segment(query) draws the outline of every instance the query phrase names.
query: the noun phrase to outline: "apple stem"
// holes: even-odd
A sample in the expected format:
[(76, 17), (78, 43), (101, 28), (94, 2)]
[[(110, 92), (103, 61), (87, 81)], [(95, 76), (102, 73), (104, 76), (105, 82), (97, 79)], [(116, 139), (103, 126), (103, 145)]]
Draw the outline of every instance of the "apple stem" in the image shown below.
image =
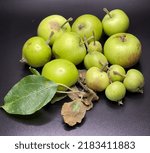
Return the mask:
[(92, 34), (93, 33), (94, 45), (95, 47), (96, 43), (95, 41), (97, 41), (95, 39), (95, 34), (93, 30)]
[(84, 36), (84, 42), (87, 49), (87, 52), (89, 52), (89, 49), (87, 39), (85, 35)]
[(112, 72), (116, 75), (119, 75), (124, 78), (126, 78), (126, 75), (120, 74), (119, 72), (115, 71)]
[(105, 70), (104, 69), (108, 67), (108, 63), (104, 63), (106, 64), (102, 64), (102, 68), (100, 70), (101, 72)]
[(125, 37), (126, 39), (126, 35), (121, 35), (123, 36), (120, 36), (121, 41), (124, 42), (126, 41)]
[(63, 28), (65, 24), (72, 21), (74, 19), (71, 17), (65, 21), (60, 27), (61, 28)]
[(100, 61), (99, 62), (102, 66), (101, 70), (99, 71), (103, 71), (106, 67), (109, 71), (108, 63), (105, 63), (105, 64)]
[(51, 39), (54, 34), (53, 30), (50, 34), (50, 35), (47, 41), (46, 42), (47, 45), (49, 45)]
[(110, 74), (107, 70), (107, 74), (109, 79), (110, 85), (112, 83), (111, 76), (110, 78)]
[(110, 13), (107, 8), (103, 8), (103, 11), (107, 14), (108, 14), (111, 19), (112, 17)]
[[(87, 42), (88, 45), (88, 41), (94, 38), (93, 37), (92, 35), (91, 37), (87, 38), (86, 39), (86, 40), (87, 41), (81, 39), (80, 45), (82, 45), (86, 43)], [(83, 36), (85, 37), (87, 36)]]

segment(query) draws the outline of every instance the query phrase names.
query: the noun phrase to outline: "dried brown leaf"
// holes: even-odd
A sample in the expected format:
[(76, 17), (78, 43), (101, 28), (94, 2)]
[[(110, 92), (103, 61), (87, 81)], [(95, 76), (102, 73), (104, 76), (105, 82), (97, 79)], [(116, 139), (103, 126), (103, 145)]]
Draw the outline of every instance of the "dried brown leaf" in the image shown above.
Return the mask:
[(85, 78), (87, 70), (83, 69), (84, 70), (79, 70), (79, 81), (85, 84)]
[(73, 89), (71, 90), (75, 92), (71, 92), (67, 94), (70, 99), (73, 100), (80, 99), (78, 98), (82, 97), (82, 94), (76, 86), (74, 86), (70, 89)]
[(86, 113), (86, 108), (84, 104), (82, 103), (80, 99), (79, 99), (69, 102), (63, 104), (61, 111), (61, 115), (63, 116), (64, 122), (71, 126), (73, 126), (77, 124), (77, 123), (81, 123), (81, 122), (84, 117)]

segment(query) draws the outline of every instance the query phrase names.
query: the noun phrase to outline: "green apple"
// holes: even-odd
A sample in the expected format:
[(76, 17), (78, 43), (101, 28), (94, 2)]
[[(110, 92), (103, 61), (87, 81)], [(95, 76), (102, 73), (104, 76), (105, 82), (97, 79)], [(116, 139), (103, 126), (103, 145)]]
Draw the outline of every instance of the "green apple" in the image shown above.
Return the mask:
[(67, 32), (62, 35), (56, 40), (55, 41), (52, 48), (52, 52), (55, 57), (55, 58), (59, 58), (66, 59), (72, 62), (76, 65), (82, 62), (86, 54), (86, 48), (82, 41), (81, 40), (80, 36), (78, 36), (80, 35), (74, 32)]
[(124, 68), (122, 66), (115, 64), (113, 65), (112, 65), (109, 67), (108, 74), (112, 82), (117, 81), (121, 81), (122, 82), (124, 80), (126, 72)]
[(136, 64), (139, 60), (141, 55), (141, 44), (138, 38), (135, 36), (129, 33), (119, 33), (111, 36), (107, 39), (104, 45), (104, 54), (109, 62), (112, 64), (116, 64), (120, 65), (125, 68), (129, 68)]
[(133, 92), (139, 92), (143, 93), (144, 81), (144, 77), (142, 73), (138, 70), (134, 69), (129, 69), (131, 70), (128, 70), (125, 78), (123, 83), (124, 83), (125, 86), (128, 91)]
[[(75, 65), (71, 62), (67, 60), (63, 59), (55, 59), (51, 61), (44, 65), (43, 69), (42, 70), (42, 76), (43, 76), (48, 79), (55, 82), (56, 83), (65, 85), (69, 87), (70, 87), (76, 83), (78, 79), (78, 71)], [(59, 86), (58, 90), (64, 90), (65, 88), (63, 86)]]
[(126, 32), (129, 26), (129, 19), (127, 15), (123, 10), (119, 9), (115, 9), (109, 12), (105, 7), (104, 10), (107, 14), (104, 17), (102, 21), (103, 28), (106, 35), (107, 34), (109, 36), (110, 36), (117, 33)]
[(92, 52), (95, 51), (102, 52), (102, 46), (100, 42), (98, 41), (91, 41), (88, 46), (88, 52)]
[(109, 84), (109, 78), (106, 72), (98, 70), (100, 69), (96, 67), (92, 67), (88, 70), (87, 70), (85, 78), (86, 84), (89, 88), (95, 91), (101, 92), (102, 91), (106, 89), (106, 88)]
[(23, 46), (22, 53), (22, 59), (21, 61), (25, 62), (29, 65), (33, 67), (41, 67), (48, 62), (51, 58), (51, 49), (48, 44), (47, 44), (43, 38), (36, 36), (35, 37), (31, 37), (31, 38), (27, 40)]
[(103, 68), (104, 64), (106, 67), (108, 64), (108, 62), (106, 58), (102, 53), (95, 51), (91, 52), (90, 52), (85, 56), (84, 61), (84, 65), (86, 68), (87, 69), (88, 69), (94, 66), (94, 67), (98, 67), (99, 69)]
[(106, 91), (105, 89), (105, 94), (108, 99), (112, 101), (117, 102), (120, 104), (124, 104), (122, 103), (122, 99), (125, 97), (126, 91), (126, 89), (123, 83), (118, 81), (116, 81), (107, 86)]
[(74, 23), (72, 25), (72, 31), (76, 32), (77, 33), (78, 33), (83, 39), (85, 35), (87, 39), (88, 38), (92, 36), (93, 36), (93, 31), (95, 35), (95, 40), (99, 40), (102, 34), (102, 24), (99, 18), (93, 15), (89, 14), (85, 14), (80, 16), (74, 21)]
[(57, 38), (65, 32), (67, 31), (71, 31), (71, 28), (69, 23), (67, 23), (73, 19), (71, 18), (70, 17), (67, 21), (63, 16), (59, 15), (51, 15), (47, 17), (42, 20), (39, 25), (37, 31), (38, 36), (39, 36), (45, 39), (46, 40), (48, 40), (50, 35), (53, 30), (54, 34), (51, 39), (50, 44), (51, 46)]

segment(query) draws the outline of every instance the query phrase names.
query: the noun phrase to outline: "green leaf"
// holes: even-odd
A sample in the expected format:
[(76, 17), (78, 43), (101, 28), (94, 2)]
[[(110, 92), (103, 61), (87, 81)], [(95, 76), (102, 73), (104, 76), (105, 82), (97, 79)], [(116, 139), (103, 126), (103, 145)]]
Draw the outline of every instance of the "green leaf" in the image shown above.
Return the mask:
[(54, 103), (59, 101), (65, 98), (66, 97), (68, 96), (65, 94), (57, 94), (59, 93), (55, 94), (55, 95), (50, 102), (51, 104), (55, 104)]
[(12, 87), (12, 88), (7, 94), (4, 99), (4, 104), (2, 107), (6, 112), (12, 114), (27, 115), (32, 114), (35, 112), (39, 110), (49, 102), (51, 101), (51, 100), (54, 96), (57, 90), (58, 85), (57, 84), (53, 82), (48, 80), (42, 76), (38, 75), (29, 75), (20, 80), (17, 84)]

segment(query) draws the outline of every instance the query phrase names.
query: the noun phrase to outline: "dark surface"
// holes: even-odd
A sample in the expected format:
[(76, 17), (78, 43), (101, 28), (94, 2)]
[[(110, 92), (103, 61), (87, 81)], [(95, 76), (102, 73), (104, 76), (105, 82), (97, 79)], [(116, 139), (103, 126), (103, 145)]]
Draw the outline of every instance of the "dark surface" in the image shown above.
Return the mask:
[(145, 82), (144, 95), (127, 93), (124, 106), (120, 107), (111, 103), (102, 96), (99, 102), (95, 104), (93, 109), (87, 113), (86, 117), (81, 124), (71, 128), (64, 124), (60, 115), (60, 112), (63, 101), (53, 105), (47, 105), (45, 108), (31, 116), (14, 116), (6, 114), (1, 108), (0, 111), (0, 135), (74, 135), (106, 135), (150, 135), (150, 75), (150, 59), (150, 40), (149, 36), (150, 32), (150, 7), (149, 0), (144, 0), (140, 1), (134, 0), (98, 0), (39, 0), (1, 0), (0, 3), (0, 73), (0, 105), (3, 105), (3, 98), (11, 87), (24, 76), (29, 75), (28, 69), (29, 68), (18, 62), (21, 57), (21, 50), (24, 43), (29, 37), (36, 35), (37, 26), (43, 18), (51, 14), (60, 14), (67, 18), (71, 16), (75, 19), (77, 17), (85, 13), (90, 13), (96, 15), (101, 19), (105, 15), (101, 8), (106, 7), (109, 9), (120, 8), (127, 12), (131, 22), (129, 32), (137, 36), (141, 41), (143, 48), (142, 56), (139, 63), (135, 67), (142, 71), (145, 77)]

